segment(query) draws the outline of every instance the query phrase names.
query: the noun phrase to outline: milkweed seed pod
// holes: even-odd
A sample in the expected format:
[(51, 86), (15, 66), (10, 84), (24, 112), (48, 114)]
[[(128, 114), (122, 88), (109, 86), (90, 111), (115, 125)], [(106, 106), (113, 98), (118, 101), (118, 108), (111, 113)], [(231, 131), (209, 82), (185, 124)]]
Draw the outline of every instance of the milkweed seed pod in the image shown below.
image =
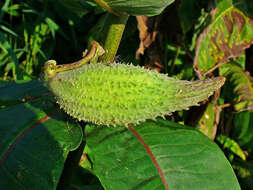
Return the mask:
[(128, 126), (128, 124), (134, 125), (139, 123), (148, 119), (154, 119), (158, 116), (168, 115), (172, 112), (179, 110), (186, 109), (190, 106), (196, 105), (201, 101), (207, 98), (224, 84), (225, 79), (221, 77), (196, 81), (187, 81), (174, 79), (160, 73), (137, 66), (115, 63), (110, 65), (106, 64), (98, 63), (96, 64), (89, 64), (73, 70), (65, 71), (55, 74), (52, 78), (48, 80), (48, 86), (55, 95), (58, 103), (68, 114), (79, 120), (83, 120), (100, 125), (115, 126)]

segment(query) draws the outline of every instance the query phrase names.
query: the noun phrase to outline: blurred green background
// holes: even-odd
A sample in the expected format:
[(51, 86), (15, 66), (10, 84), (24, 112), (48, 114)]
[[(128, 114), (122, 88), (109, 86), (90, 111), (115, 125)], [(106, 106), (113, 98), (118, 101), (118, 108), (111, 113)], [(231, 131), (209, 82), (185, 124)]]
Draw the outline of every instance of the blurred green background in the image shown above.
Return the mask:
[[(92, 38), (99, 35), (99, 27), (106, 16), (106, 14), (101, 8), (90, 2), (83, 4), (80, 12), (77, 7), (72, 8), (63, 6), (58, 0), (35, 0), (31, 1), (21, 0), (17, 1), (13, 0), (0, 1), (1, 12), (0, 10), (0, 80), (23, 80), (38, 79), (45, 61), (49, 59), (56, 59), (58, 64), (70, 63), (80, 59), (83, 52)], [(126, 37), (134, 43), (129, 44), (127, 48), (121, 47), (123, 55), (117, 58), (124, 57), (124, 61), (135, 62), (135, 52), (138, 47), (138, 34), (136, 20), (133, 16), (128, 23), (132, 27), (127, 27), (128, 31), (124, 34), (123, 42)], [(131, 50), (133, 56), (127, 56)], [(137, 38), (131, 40), (130, 38)]]

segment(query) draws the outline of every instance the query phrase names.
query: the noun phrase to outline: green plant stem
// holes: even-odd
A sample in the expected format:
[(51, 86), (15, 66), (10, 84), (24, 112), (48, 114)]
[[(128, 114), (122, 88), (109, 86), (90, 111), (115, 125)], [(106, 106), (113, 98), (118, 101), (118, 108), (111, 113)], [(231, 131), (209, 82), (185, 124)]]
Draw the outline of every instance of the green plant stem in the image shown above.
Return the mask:
[(100, 61), (107, 63), (109, 63), (113, 61), (117, 52), (125, 27), (127, 21), (129, 16), (124, 14), (124, 15), (117, 16), (115, 15), (111, 15), (111, 22), (107, 35), (104, 47), (105, 53), (101, 58)]

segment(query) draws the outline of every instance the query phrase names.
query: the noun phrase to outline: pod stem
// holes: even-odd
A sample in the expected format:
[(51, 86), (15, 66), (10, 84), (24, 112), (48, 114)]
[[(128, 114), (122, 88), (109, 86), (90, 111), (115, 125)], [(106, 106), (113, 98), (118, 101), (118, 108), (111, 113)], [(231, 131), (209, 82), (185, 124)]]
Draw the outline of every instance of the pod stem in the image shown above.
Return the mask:
[(121, 16), (111, 15), (111, 23), (109, 28), (108, 31), (104, 47), (105, 53), (100, 59), (100, 61), (107, 63), (109, 63), (113, 62), (114, 59), (116, 54), (122, 37), (129, 15), (123, 14), (119, 15)]
[(95, 62), (97, 61), (92, 59), (96, 59), (104, 53), (104, 51), (102, 47), (100, 46), (98, 42), (94, 41), (93, 41), (91, 45), (91, 47), (89, 52), (85, 51), (82, 59), (76, 62), (68, 64), (60, 65), (56, 65), (55, 68), (55, 72), (61, 72), (67, 70), (71, 70), (77, 68), (78, 68), (89, 62)]
[(44, 72), (44, 79), (47, 80), (54, 77), (56, 73), (58, 73), (64, 71), (71, 70), (83, 66), (84, 64), (91, 63), (91, 64), (96, 63), (99, 57), (104, 54), (104, 50), (97, 41), (93, 41), (89, 52), (87, 51), (83, 52), (83, 58), (80, 60), (73, 63), (61, 65), (57, 65), (56, 61), (54, 60), (49, 60), (45, 63)]

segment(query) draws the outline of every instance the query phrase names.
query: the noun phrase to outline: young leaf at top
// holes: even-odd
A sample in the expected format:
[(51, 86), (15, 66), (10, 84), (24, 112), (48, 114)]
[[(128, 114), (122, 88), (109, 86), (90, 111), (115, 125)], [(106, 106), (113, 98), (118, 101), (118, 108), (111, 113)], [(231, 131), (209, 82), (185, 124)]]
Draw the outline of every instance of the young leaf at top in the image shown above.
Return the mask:
[(244, 51), (247, 48), (253, 43), (253, 22), (252, 18), (248, 17), (247, 11), (247, 7), (245, 7), (245, 0), (218, 0), (213, 20), (210, 24), (203, 32), (199, 37), (198, 42), (196, 49), (196, 53), (194, 61), (194, 66), (196, 71), (200, 77), (206, 72), (210, 72), (217, 68), (220, 65), (229, 61), (230, 58), (235, 58), (240, 56)]
[[(112, 13), (120, 13), (118, 14), (126, 13), (130, 15), (157, 15), (161, 13), (167, 6), (174, 2), (174, 0), (94, 0), (96, 3), (108, 11)], [(77, 3), (81, 4), (87, 1), (85, 0), (75, 0), (75, 3)], [(63, 1), (65, 5), (74, 3), (72, 1), (60, 0)]]

